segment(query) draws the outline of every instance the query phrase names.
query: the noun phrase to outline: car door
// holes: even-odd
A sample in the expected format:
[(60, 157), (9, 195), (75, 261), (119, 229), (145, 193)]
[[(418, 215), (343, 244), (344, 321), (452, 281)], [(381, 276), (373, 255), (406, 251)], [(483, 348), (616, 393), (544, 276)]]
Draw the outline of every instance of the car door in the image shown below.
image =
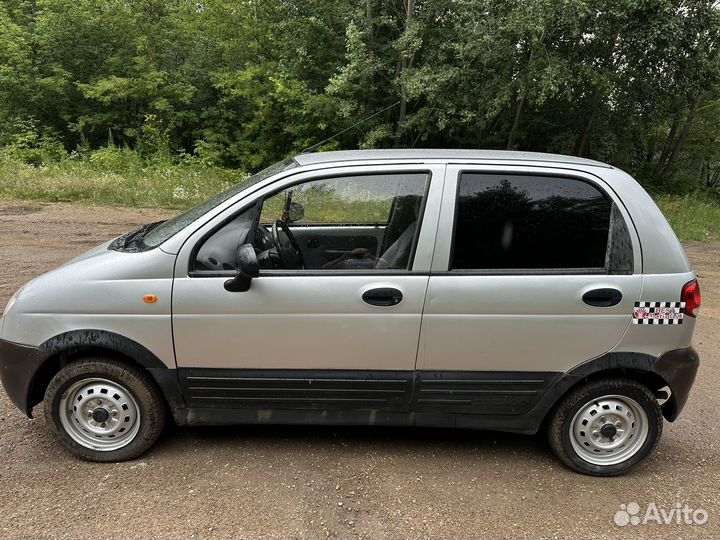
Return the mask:
[(604, 354), (618, 343), (631, 321), (634, 303), (640, 298), (641, 270), (639, 243), (623, 204), (596, 175), (563, 169), (524, 167), (516, 168), (469, 165), (453, 165), (448, 167), (436, 248), (426, 302), (419, 353), (414, 408), (419, 411), (497, 414), (520, 414), (529, 411), (556, 377), (576, 365)]
[[(442, 193), (444, 166), (390, 165), (349, 167), (300, 172), (268, 186), (250, 198), (245, 198), (197, 230), (184, 244), (177, 258), (173, 294), (173, 330), (178, 371), (185, 400), (193, 411), (211, 410), (264, 411), (264, 419), (278, 418), (279, 411), (387, 411), (406, 412), (409, 408), (420, 326)], [(305, 269), (262, 269), (246, 292), (228, 292), (223, 285), (234, 273), (225, 253), (247, 240), (248, 229), (257, 226), (255, 243), (258, 253), (268, 246), (275, 202), (290, 194), (304, 205), (304, 218), (289, 225), (305, 250), (331, 245), (343, 251), (305, 260)], [(383, 267), (364, 245), (355, 246), (352, 229), (359, 227), (357, 242), (367, 242), (367, 228), (387, 228), (392, 203), (404, 194), (419, 201), (412, 252), (402, 267)], [(249, 226), (254, 212), (260, 213), (259, 222)], [(225, 247), (212, 245), (216, 237)], [(319, 231), (317, 238), (312, 236), (312, 228)]]

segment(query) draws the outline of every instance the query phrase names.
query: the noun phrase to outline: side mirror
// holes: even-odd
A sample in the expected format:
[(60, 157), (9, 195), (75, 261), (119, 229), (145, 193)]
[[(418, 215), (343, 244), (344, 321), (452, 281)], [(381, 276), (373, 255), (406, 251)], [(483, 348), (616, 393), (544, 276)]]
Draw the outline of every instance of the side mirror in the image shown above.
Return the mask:
[(244, 292), (249, 290), (252, 279), (259, 277), (259, 265), (254, 247), (249, 243), (238, 246), (237, 255), (237, 273), (235, 277), (224, 282), (224, 289), (231, 292)]

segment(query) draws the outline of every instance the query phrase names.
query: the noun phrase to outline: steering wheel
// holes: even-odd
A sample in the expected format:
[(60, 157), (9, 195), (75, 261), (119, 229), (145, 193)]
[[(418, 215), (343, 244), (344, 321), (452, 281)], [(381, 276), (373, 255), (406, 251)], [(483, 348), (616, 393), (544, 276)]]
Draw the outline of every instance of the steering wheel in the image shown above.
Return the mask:
[[(272, 238), (279, 257), (284, 266), (289, 269), (300, 269), (304, 268), (302, 254), (293, 235), (285, 221), (275, 220), (272, 226)], [(280, 231), (286, 239), (281, 239)]]

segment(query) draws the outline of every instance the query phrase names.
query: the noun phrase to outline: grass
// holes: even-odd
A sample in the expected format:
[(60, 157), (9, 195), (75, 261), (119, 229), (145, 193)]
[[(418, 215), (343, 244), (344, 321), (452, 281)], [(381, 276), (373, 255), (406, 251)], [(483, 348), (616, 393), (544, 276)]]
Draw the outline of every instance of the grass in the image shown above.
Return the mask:
[[(183, 210), (203, 201), (245, 178), (245, 174), (239, 171), (201, 165), (196, 162), (174, 162), (168, 159), (144, 159), (131, 150), (104, 148), (80, 158), (67, 159), (38, 166), (28, 164), (0, 152), (0, 198), (30, 200), (49, 202), (83, 202), (100, 205), (138, 207), (159, 207)], [(355, 222), (385, 222), (388, 218), (391, 202), (390, 197), (369, 201), (364, 193), (339, 193), (332, 189), (318, 190), (309, 189), (296, 194), (294, 200), (305, 203), (308, 212), (303, 221), (340, 223)], [(270, 222), (281, 215), (284, 198), (279, 196), (271, 199), (263, 215)], [(312, 198), (312, 204), (303, 199)]]
[(69, 159), (41, 166), (28, 165), (0, 154), (0, 198), (20, 199), (50, 202), (84, 202), (101, 205), (139, 207), (158, 207), (183, 209), (201, 202), (243, 179), (246, 175), (242, 172), (193, 164), (175, 163), (165, 160), (150, 161), (142, 160), (133, 152), (114, 149), (107, 151), (97, 151), (88, 158)]
[[(205, 166), (192, 162), (173, 162), (166, 159), (147, 160), (130, 150), (106, 148), (76, 159), (67, 159), (41, 166), (29, 165), (0, 152), (0, 198), (51, 202), (64, 201), (113, 206), (154, 207), (185, 209), (210, 197), (243, 179), (246, 175), (240, 171)], [(681, 240), (714, 241), (720, 240), (720, 199), (707, 194), (674, 195), (664, 194), (653, 194), (654, 199)], [(355, 211), (350, 201), (337, 201), (335, 196), (320, 197), (328, 204), (321, 205), (334, 220), (342, 221)], [(371, 216), (365, 216), (369, 221), (387, 219), (386, 201), (379, 201)], [(306, 222), (319, 217), (307, 215)]]
[[(389, 219), (392, 197), (369, 199), (358, 198), (358, 193), (340, 193), (330, 190), (317, 191), (309, 190), (301, 190), (295, 192), (292, 200), (303, 205), (306, 213), (300, 223), (322, 223), (326, 224), (335, 223), (362, 223), (367, 224), (386, 223)], [(280, 193), (268, 199), (264, 204), (260, 223), (271, 223), (282, 216), (285, 202), (284, 193)]]
[(700, 194), (692, 194), (683, 196), (662, 194), (653, 194), (654, 199), (666, 217), (680, 240), (715, 241), (720, 240), (720, 201), (708, 195)]

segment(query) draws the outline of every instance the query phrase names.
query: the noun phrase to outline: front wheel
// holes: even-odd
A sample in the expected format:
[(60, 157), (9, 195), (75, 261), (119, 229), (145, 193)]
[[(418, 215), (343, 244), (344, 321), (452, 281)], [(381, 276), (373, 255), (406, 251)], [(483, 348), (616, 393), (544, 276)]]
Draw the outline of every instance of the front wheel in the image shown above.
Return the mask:
[(588, 383), (573, 391), (561, 401), (555, 410), (548, 425), (548, 439), (553, 450), (564, 463), (576, 471), (597, 476), (610, 476), (622, 474), (641, 462), (656, 446), (662, 433), (663, 419), (658, 401), (648, 388), (637, 382), (625, 379), (606, 379)]
[(113, 359), (99, 358), (86, 358), (66, 365), (56, 374), (47, 388), (44, 401), (44, 408), (46, 420), (65, 447), (83, 459), (101, 462), (121, 461), (135, 458), (145, 452), (159, 437), (165, 423), (165, 405), (156, 386), (148, 374), (135, 367)]

